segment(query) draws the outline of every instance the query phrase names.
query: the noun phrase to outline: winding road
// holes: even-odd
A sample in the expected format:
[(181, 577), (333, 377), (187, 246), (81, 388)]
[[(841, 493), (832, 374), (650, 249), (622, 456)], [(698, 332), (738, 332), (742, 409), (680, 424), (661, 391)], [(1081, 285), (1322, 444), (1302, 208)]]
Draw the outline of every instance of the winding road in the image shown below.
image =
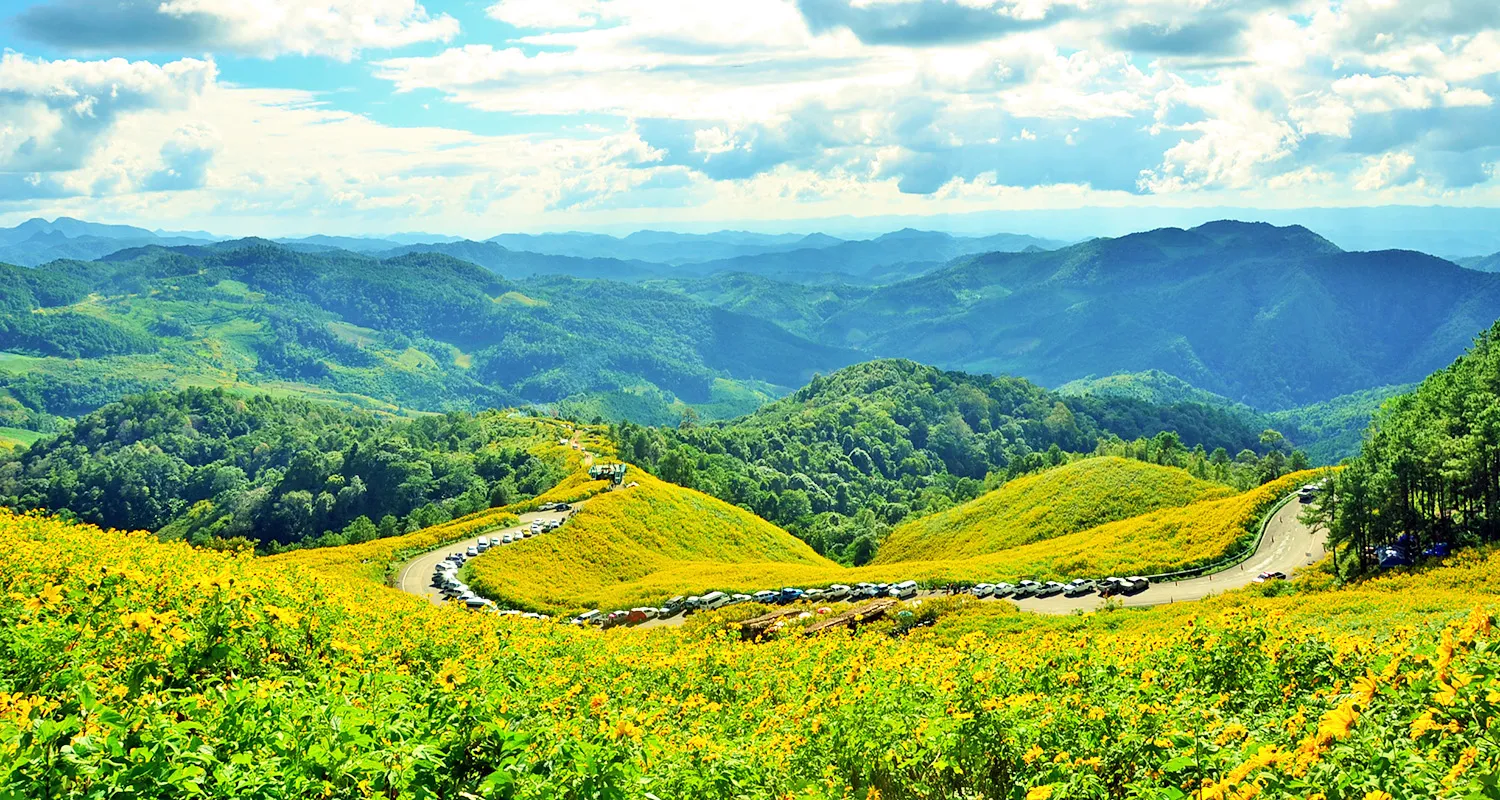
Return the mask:
[[(1251, 585), (1258, 574), (1265, 572), (1281, 572), (1289, 576), (1323, 558), (1326, 534), (1309, 528), (1297, 519), (1304, 506), (1294, 501), (1284, 505), (1271, 517), (1256, 552), (1241, 564), (1202, 577), (1154, 584), (1143, 592), (1119, 599), (1125, 607), (1143, 607), (1201, 600), (1207, 597)], [(426, 553), (405, 565), (398, 576), (397, 587), (406, 592), (426, 597), (434, 604), (444, 603), (444, 597), (432, 583), (433, 572), (438, 563), (453, 553), (465, 551), (482, 536), (493, 538), (508, 533), (513, 534), (537, 520), (565, 519), (570, 512), (535, 512), (521, 515), (521, 525), (498, 529)], [(1096, 594), (1072, 598), (1060, 596), (1007, 601), (1014, 602), (1021, 610), (1050, 614), (1098, 611), (1107, 601)], [(680, 625), (686, 615), (680, 614), (670, 618), (651, 620), (638, 628)], [(564, 526), (541, 536), (566, 535), (568, 527)], [(941, 596), (941, 591), (923, 591), (921, 596)]]
[[(1322, 558), (1325, 553), (1326, 533), (1312, 530), (1297, 519), (1304, 505), (1295, 501), (1283, 505), (1270, 519), (1256, 552), (1241, 564), (1202, 577), (1155, 584), (1138, 594), (1121, 598), (1125, 607), (1140, 607), (1194, 601), (1252, 584), (1257, 575), (1264, 572), (1283, 572), (1288, 576)], [(1077, 610), (1092, 611), (1104, 607), (1106, 600), (1095, 594), (1076, 598), (1056, 597), (1013, 601), (1023, 610), (1054, 614), (1067, 614)]]

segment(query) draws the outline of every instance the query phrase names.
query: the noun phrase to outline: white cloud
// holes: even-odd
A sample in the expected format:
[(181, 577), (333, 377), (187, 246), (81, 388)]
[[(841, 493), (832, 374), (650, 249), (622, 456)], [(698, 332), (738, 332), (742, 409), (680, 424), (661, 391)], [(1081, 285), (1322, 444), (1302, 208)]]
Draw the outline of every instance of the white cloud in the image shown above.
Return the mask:
[(606, 13), (608, 4), (600, 0), (500, 0), (485, 10), (489, 17), (522, 29), (539, 29), (548, 30), (590, 28), (599, 23)]
[(0, 57), (0, 172), (59, 172), (79, 168), (122, 116), (143, 110), (185, 107), (215, 82), (217, 71), (214, 62), (185, 59), (159, 66), (148, 62), (117, 59), (90, 61), (29, 59), (13, 52)]
[(271, 56), (287, 53), (325, 55), (347, 60), (362, 50), (397, 48), (420, 42), (449, 41), (459, 33), (459, 22), (447, 14), (431, 15), (415, 0), (206, 0), (162, 0), (158, 9), (162, 14), (180, 18), (203, 16), (217, 21), (218, 39), (214, 48)]
[(1414, 155), (1406, 152), (1390, 152), (1364, 159), (1361, 168), (1356, 171), (1353, 176), (1355, 190), (1363, 192), (1377, 191), (1411, 182), (1416, 176)]

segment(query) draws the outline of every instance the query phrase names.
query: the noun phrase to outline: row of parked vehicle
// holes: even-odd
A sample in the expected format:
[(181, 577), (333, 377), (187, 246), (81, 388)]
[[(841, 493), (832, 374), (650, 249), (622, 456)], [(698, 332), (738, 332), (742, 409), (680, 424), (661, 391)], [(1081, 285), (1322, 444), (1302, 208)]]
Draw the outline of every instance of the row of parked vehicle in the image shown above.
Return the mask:
[(664, 607), (642, 607), (605, 613), (595, 609), (572, 618), (570, 622), (577, 625), (595, 624), (606, 628), (621, 625), (635, 625), (654, 619), (668, 619), (683, 613), (713, 610), (742, 603), (757, 603), (765, 605), (783, 605), (799, 602), (828, 603), (846, 601), (852, 602), (883, 597), (912, 598), (918, 593), (918, 583), (910, 580), (896, 583), (860, 583), (853, 585), (835, 584), (825, 588), (805, 589), (786, 587), (779, 590), (762, 590), (752, 594), (713, 592), (700, 596), (680, 596), (670, 599)]
[(1111, 577), (1099, 581), (1079, 579), (1066, 583), (1055, 581), (1040, 582), (1031, 580), (1023, 580), (1016, 584), (1004, 583), (979, 583), (970, 588), (969, 593), (978, 598), (1014, 599), (1045, 598), (1057, 596), (1080, 597), (1096, 593), (1102, 597), (1133, 595), (1146, 590), (1150, 584), (1148, 579), (1138, 576), (1125, 578)]
[[(547, 615), (510, 609), (499, 609), (494, 602), (479, 596), (458, 577), (458, 570), (467, 560), (496, 547), (510, 544), (555, 530), (562, 525), (564, 519), (550, 520), (537, 520), (513, 533), (481, 537), (464, 551), (452, 553), (436, 565), (432, 578), (432, 585), (440, 590), (442, 594), (452, 602), (460, 603), (470, 610), (485, 610), (504, 615), (512, 615), (538, 619), (549, 619)], [(547, 511), (570, 511), (571, 507), (563, 503), (543, 505), (540, 510)]]

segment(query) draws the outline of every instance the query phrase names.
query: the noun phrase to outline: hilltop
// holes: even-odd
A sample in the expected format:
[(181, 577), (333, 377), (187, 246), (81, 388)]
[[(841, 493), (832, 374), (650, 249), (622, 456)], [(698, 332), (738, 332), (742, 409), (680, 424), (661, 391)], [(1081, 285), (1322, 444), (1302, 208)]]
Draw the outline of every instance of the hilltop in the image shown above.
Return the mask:
[(1183, 455), (1202, 446), (1204, 455), (1214, 450), (1263, 452), (1259, 429), (1232, 412), (1194, 404), (1159, 406), (1121, 397), (1064, 397), (1022, 379), (950, 372), (908, 361), (884, 360), (855, 365), (816, 379), (798, 391), (734, 421), (669, 429), (623, 424), (613, 432), (620, 455), (673, 482), (695, 488), (744, 507), (802, 537), (821, 552), (845, 564), (865, 564), (890, 526), (970, 500), (984, 492), (988, 481), (1000, 481), (1063, 463), (1066, 453), (1089, 453), (1106, 444), (1152, 438), (1169, 431)]
[(750, 591), (839, 568), (793, 536), (748, 512), (698, 492), (666, 483), (636, 468), (628, 473), (628, 481), (637, 485), (598, 495), (580, 508), (560, 532), (530, 539), (484, 554), (470, 565), (474, 589), (509, 606), (559, 613), (598, 608), (617, 608), (662, 601), (682, 587), (701, 593), (713, 588)]
[(1180, 468), (1157, 466), (1116, 456), (1083, 460), (1037, 474), (1021, 477), (966, 503), (897, 527), (880, 547), (875, 563), (968, 559), (1090, 529), (1109, 522), (1135, 517), (1163, 508), (1183, 506), (1200, 501), (1235, 494), (1229, 487), (1196, 479)]
[(554, 277), (512, 282), (473, 264), (439, 254), (414, 252), (384, 259), (337, 250), (303, 252), (262, 240), (251, 239), (200, 246), (128, 248), (98, 262), (58, 261), (34, 270), (0, 265), (0, 345), (5, 351), (0, 389), (35, 411), (72, 417), (132, 392), (197, 385), (253, 386), (342, 400), (371, 408), (470, 409), (562, 401), (624, 391), (656, 392), (662, 406), (698, 403), (730, 413), (749, 411), (769, 392), (787, 392), (816, 373), (858, 360), (854, 352), (815, 344), (770, 323), (674, 294), (618, 283)]
[[(1412, 382), (1447, 363), (1466, 348), (1470, 335), (1500, 315), (1500, 276), (1464, 269), (1441, 259), (1409, 251), (1345, 252), (1305, 228), (1219, 221), (1188, 230), (1170, 228), (1087, 242), (1052, 251), (974, 255), (912, 279), (885, 285), (853, 301), (824, 307), (822, 320), (800, 322), (819, 341), (884, 356), (898, 356), (953, 369), (1021, 375), (1048, 386), (1091, 376), (1159, 369), (1230, 400), (1266, 410), (1302, 405), (1377, 386)], [(713, 296), (700, 286), (694, 296)]]

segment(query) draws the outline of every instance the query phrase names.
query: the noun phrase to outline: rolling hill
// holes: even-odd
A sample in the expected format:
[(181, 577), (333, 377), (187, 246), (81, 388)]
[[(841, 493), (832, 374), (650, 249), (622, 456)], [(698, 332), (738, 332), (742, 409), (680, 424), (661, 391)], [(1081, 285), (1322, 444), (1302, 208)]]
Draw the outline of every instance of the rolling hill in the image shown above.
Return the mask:
[(618, 608), (663, 600), (681, 586), (757, 589), (839, 568), (797, 538), (743, 510), (700, 493), (664, 482), (638, 469), (630, 471), (628, 481), (639, 485), (598, 495), (575, 513), (563, 529), (490, 552), (471, 562), (471, 583), (476, 590), (507, 605), (556, 613), (600, 608)]
[[(384, 260), (343, 251), (301, 252), (259, 239), (175, 248), (149, 247), (124, 250), (99, 261), (58, 261), (33, 270), (0, 265), (0, 350), (0, 389), (35, 411), (75, 416), (131, 392), (192, 385), (248, 386), (338, 398), (373, 407), (438, 410), (555, 402), (592, 394), (652, 389), (665, 405), (702, 403), (724, 414), (748, 412), (765, 397), (802, 384), (816, 373), (857, 361), (855, 352), (813, 343), (771, 323), (675, 294), (618, 283), (554, 277), (512, 282), (470, 263), (435, 253), (412, 252)], [(747, 392), (724, 391), (724, 381), (743, 383)]]
[(1194, 478), (1184, 470), (1113, 457), (1081, 460), (1058, 468), (1019, 478), (964, 504), (913, 521), (896, 528), (882, 544), (875, 563), (969, 559), (1094, 528), (1105, 523), (1131, 518), (1164, 508), (1178, 507), (1235, 494), (1227, 487)]
[(1438, 258), (1405, 251), (1346, 253), (1306, 229), (1220, 221), (1189, 230), (1167, 229), (1087, 242), (1051, 252), (992, 253), (964, 259), (921, 277), (882, 287), (861, 299), (834, 309), (816, 330), (818, 341), (963, 370), (1021, 375), (1049, 386), (1090, 376), (1160, 369), (1209, 392), (1264, 410), (1293, 407), (1379, 386), (1411, 382), (1449, 362), (1466, 348), (1473, 334), (1500, 316), (1500, 276), (1464, 269)]

